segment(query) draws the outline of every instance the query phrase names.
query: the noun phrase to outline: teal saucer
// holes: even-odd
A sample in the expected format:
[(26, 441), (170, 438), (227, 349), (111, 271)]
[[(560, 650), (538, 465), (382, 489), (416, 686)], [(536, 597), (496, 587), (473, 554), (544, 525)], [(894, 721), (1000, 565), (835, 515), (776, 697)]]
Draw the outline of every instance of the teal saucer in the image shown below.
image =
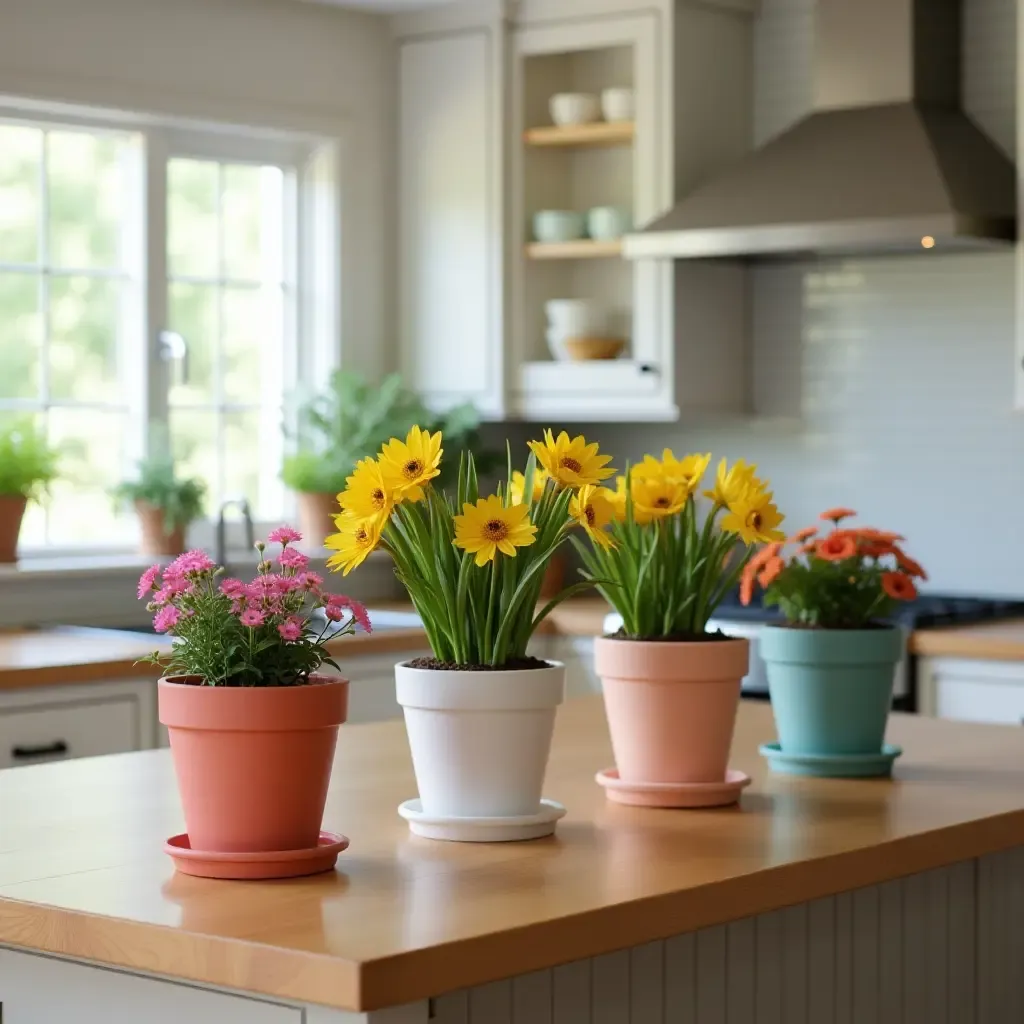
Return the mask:
[(795, 754), (782, 752), (779, 743), (766, 743), (759, 748), (759, 752), (767, 759), (772, 770), (776, 772), (803, 776), (849, 778), (890, 777), (894, 760), (903, 753), (900, 747), (884, 743), (881, 753), (860, 755), (846, 754)]

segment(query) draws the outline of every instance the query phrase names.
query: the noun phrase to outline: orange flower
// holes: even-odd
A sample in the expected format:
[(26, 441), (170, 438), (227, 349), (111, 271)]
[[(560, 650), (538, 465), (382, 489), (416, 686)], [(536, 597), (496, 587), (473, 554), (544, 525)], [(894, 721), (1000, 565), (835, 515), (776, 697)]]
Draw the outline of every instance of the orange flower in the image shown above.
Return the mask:
[(764, 590), (777, 579), (785, 567), (785, 563), (782, 558), (776, 556), (769, 559), (764, 567), (758, 575), (758, 583)]
[(753, 596), (753, 590), (755, 579), (755, 573), (750, 563), (745, 567), (742, 574), (739, 593), (741, 603), (745, 606), (750, 604)]
[(856, 512), (848, 508), (840, 506), (826, 510), (818, 518), (824, 521), (831, 521), (837, 523), (846, 518), (857, 516)]
[(815, 552), (817, 547), (817, 541), (812, 541), (801, 546), (798, 553), (803, 554), (811, 554)]
[(893, 544), (887, 542), (861, 538), (859, 541), (860, 553), (866, 557), (877, 558), (890, 554), (895, 555), (897, 550)]
[(770, 559), (778, 557), (782, 548), (782, 543), (778, 542), (774, 542), (759, 549), (753, 556), (747, 565), (755, 571), (762, 568), (768, 563)]
[(888, 572), (883, 574), (881, 581), (883, 588), (888, 596), (896, 600), (909, 601), (917, 597), (918, 591), (912, 580), (902, 572)]
[(883, 543), (893, 544), (905, 540), (904, 536), (891, 532), (878, 530), (874, 528), (866, 527), (857, 529), (853, 531), (857, 536), (867, 539)]
[(896, 556), (897, 563), (902, 572), (911, 577), (927, 580), (928, 576), (922, 566), (916, 561), (907, 555), (899, 548), (894, 546), (892, 552)]
[(789, 538), (787, 542), (798, 544), (802, 543), (817, 535), (818, 531), (817, 527), (813, 526), (808, 526), (798, 531)]
[(824, 539), (818, 541), (814, 551), (818, 557), (828, 561), (841, 561), (853, 557), (857, 552), (857, 544), (854, 538), (850, 533), (843, 531), (836, 531)]

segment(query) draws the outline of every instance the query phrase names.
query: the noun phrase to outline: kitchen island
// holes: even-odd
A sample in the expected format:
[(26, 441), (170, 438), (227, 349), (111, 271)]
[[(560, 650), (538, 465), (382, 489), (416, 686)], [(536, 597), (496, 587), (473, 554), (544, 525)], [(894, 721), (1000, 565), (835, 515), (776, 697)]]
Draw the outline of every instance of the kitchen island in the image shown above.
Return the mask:
[(576, 1024), (735, 1024), (918, 1021), (966, 1024), (1024, 1020), (1024, 730), (894, 716), (888, 738), (905, 747), (893, 781), (851, 781), (772, 776), (755, 750), (774, 735), (768, 706), (748, 703), (741, 708), (732, 763), (754, 777), (739, 807), (704, 811), (662, 811), (608, 804), (592, 776), (612, 761), (600, 698), (583, 698), (561, 708), (545, 792), (569, 808), (554, 837), (530, 843), (483, 845), (437, 843), (411, 836), (394, 808), (416, 792), (402, 723), (386, 722), (342, 728), (325, 823), (353, 840), (333, 874), (279, 882), (218, 882), (176, 875), (161, 845), (183, 825), (168, 751), (150, 751), (0, 772), (0, 1001), (11, 1024), (42, 1024), (60, 1020), (214, 1024)]

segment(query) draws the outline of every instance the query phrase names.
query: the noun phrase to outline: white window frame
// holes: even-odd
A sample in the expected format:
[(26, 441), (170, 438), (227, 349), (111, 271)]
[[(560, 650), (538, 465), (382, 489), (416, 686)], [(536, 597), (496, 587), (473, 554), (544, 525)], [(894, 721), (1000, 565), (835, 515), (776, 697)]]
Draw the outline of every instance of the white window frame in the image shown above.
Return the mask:
[[(139, 163), (128, 181), (140, 190), (133, 204), (142, 214), (132, 226), (127, 244), (136, 251), (125, 260), (130, 276), (138, 267), (142, 277), (131, 291), (140, 304), (128, 314), (133, 329), (141, 326), (147, 343), (128, 357), (124, 373), (144, 386), (127, 396), (130, 417), (140, 426), (135, 445), (127, 446), (125, 473), (129, 473), (153, 441), (152, 424), (168, 421), (168, 369), (159, 356), (160, 335), (167, 325), (167, 268), (166, 177), (168, 160), (179, 157), (246, 163), (270, 163), (286, 168), (287, 199), (295, 216), (285, 226), (285, 275), (294, 289), (293, 315), (286, 318), (285, 347), (293, 353), (283, 382), (285, 395), (303, 382), (315, 387), (341, 360), (341, 211), (343, 191), (340, 156), (343, 144), (340, 133), (328, 135), (266, 127), (245, 127), (221, 121), (170, 118), (0, 97), (0, 119), (33, 127), (111, 131), (136, 135), (133, 157)], [(65, 556), (118, 557), (135, 553), (134, 543), (91, 546), (58, 544), (19, 548), (20, 559), (48, 559)], [(193, 546), (213, 547), (219, 510), (208, 507), (206, 520), (193, 524), (188, 540)], [(243, 536), (239, 523), (229, 529), (231, 547), (237, 546)], [(294, 513), (294, 497), (285, 493), (285, 516)], [(253, 524), (258, 536), (274, 524), (258, 520)]]

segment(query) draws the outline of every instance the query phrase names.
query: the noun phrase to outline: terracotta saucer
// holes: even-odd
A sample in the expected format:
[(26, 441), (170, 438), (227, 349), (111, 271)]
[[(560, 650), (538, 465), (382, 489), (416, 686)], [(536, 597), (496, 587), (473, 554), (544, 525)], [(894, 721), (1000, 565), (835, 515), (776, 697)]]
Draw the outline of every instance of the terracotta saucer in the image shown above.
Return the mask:
[(741, 790), (752, 782), (750, 777), (738, 770), (728, 768), (725, 781), (713, 783), (661, 783), (627, 782), (621, 780), (616, 768), (607, 768), (597, 773), (596, 780), (606, 791), (607, 799), (618, 803), (639, 806), (667, 808), (696, 808), (726, 806), (739, 801)]
[(174, 861), (177, 870), (182, 873), (206, 878), (250, 880), (289, 878), (315, 874), (332, 870), (339, 854), (349, 846), (349, 839), (342, 835), (321, 830), (317, 846), (308, 849), (271, 852), (207, 852), (191, 849), (187, 834), (174, 835), (166, 842), (164, 850)]
[(765, 743), (758, 750), (765, 757), (774, 772), (817, 777), (852, 778), (891, 777), (894, 760), (903, 753), (900, 747), (884, 743), (881, 752), (870, 754), (797, 754), (784, 752), (778, 743)]
[(537, 814), (509, 817), (464, 817), (429, 815), (424, 813), (420, 799), (410, 799), (399, 805), (398, 814), (407, 821), (411, 832), (428, 839), (465, 842), (500, 842), (530, 840), (551, 835), (555, 830), (557, 821), (567, 813), (565, 807), (554, 800), (542, 799)]

